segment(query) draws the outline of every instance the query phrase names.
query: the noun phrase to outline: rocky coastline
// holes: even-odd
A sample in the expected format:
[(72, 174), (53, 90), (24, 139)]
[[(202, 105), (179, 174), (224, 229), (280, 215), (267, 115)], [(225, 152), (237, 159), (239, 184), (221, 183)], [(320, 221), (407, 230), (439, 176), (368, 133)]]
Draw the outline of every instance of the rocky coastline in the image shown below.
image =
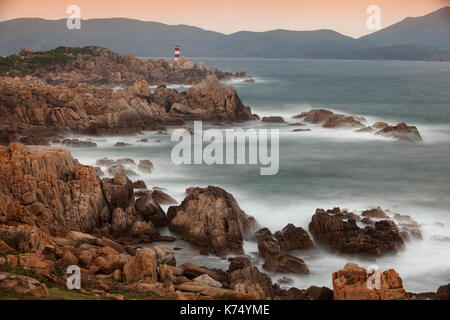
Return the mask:
[(189, 85), (196, 84), (202, 81), (209, 75), (213, 75), (222, 81), (241, 79), (245, 81), (253, 81), (251, 77), (244, 72), (231, 73), (222, 71), (215, 67), (207, 68), (203, 62), (196, 63), (182, 56), (176, 61), (167, 61), (163, 59), (156, 60), (152, 59), (144, 60), (130, 54), (123, 56), (106, 48), (94, 46), (81, 47), (61, 47), (48, 51), (31, 51), (24, 48), (18, 53), (4, 58), (0, 57), (0, 75), (12, 77), (29, 75), (37, 77), (49, 84), (56, 85), (67, 83), (75, 84), (84, 83), (97, 86), (104, 85), (111, 87), (118, 86), (131, 86), (137, 81), (145, 80), (151, 85), (166, 85), (170, 84)]
[[(449, 285), (440, 287), (437, 293), (418, 294), (405, 292), (400, 276), (392, 269), (382, 272), (380, 289), (367, 289), (366, 281), (370, 274), (364, 269), (350, 263), (332, 274), (333, 289), (316, 287), (304, 289), (282, 287), (256, 266), (243, 254), (242, 245), (244, 239), (257, 242), (259, 254), (265, 261), (263, 269), (280, 274), (309, 273), (307, 262), (292, 255), (292, 250), (313, 250), (317, 244), (339, 252), (350, 252), (356, 254), (379, 255), (399, 251), (411, 237), (421, 238), (420, 227), (410, 217), (391, 213), (377, 208), (357, 214), (336, 208), (326, 210), (318, 209), (312, 217), (308, 228), (312, 236), (304, 229), (290, 224), (274, 234), (242, 210), (232, 195), (219, 187), (188, 188), (183, 203), (171, 206), (165, 213), (157, 199), (166, 199), (146, 193), (136, 198), (132, 180), (122, 173), (116, 173), (113, 178), (100, 178), (95, 168), (78, 163), (65, 148), (34, 146), (12, 143), (9, 148), (0, 146), (0, 291), (14, 292), (16, 296), (44, 298), (64, 290), (67, 276), (64, 269), (71, 265), (78, 265), (81, 269), (82, 288), (78, 293), (92, 298), (111, 299), (131, 299), (130, 292), (143, 298), (196, 299), (372, 299), (448, 299)], [(228, 270), (212, 269), (187, 262), (177, 265), (174, 251), (162, 245), (142, 249), (131, 244), (172, 241), (173, 238), (161, 235), (158, 229), (167, 225), (176, 236), (205, 249), (207, 253), (222, 256), (233, 253)], [(358, 227), (355, 223), (362, 223), (366, 227)]]
[[(330, 275), (333, 287), (289, 288), (289, 275), (312, 273), (307, 259), (296, 257), (296, 252), (322, 248), (338, 254), (373, 257), (395, 254), (406, 246), (410, 240), (422, 238), (420, 227), (411, 217), (376, 208), (358, 213), (339, 208), (315, 210), (308, 226), (287, 225), (275, 233), (243, 211), (232, 194), (217, 186), (199, 187), (187, 186), (185, 199), (179, 203), (162, 189), (148, 190), (144, 180), (132, 181), (138, 174), (127, 166), (133, 165), (141, 172), (150, 173), (153, 168), (152, 160), (141, 160), (138, 165), (133, 159), (97, 159), (96, 167), (80, 164), (67, 149), (49, 146), (49, 141), (66, 146), (96, 147), (93, 141), (65, 138), (68, 133), (91, 135), (134, 134), (147, 130), (165, 132), (169, 126), (183, 127), (187, 121), (202, 120), (222, 124), (260, 119), (240, 99), (235, 89), (220, 81), (248, 77), (243, 73), (233, 75), (182, 59), (176, 62), (141, 60), (132, 56), (123, 57), (104, 48), (60, 48), (50, 54), (55, 58), (67, 57), (50, 69), (39, 65), (30, 71), (30, 63), (40, 54), (24, 51), (11, 59), (13, 67), (0, 78), (0, 296), (45, 299), (66, 294), (66, 267), (77, 264), (81, 269), (81, 287), (78, 298), (101, 299), (263, 299), (309, 300), (374, 299), (449, 299), (450, 283), (441, 287), (434, 293), (411, 293), (404, 290), (400, 275), (393, 269), (382, 272), (380, 289), (368, 289), (367, 280), (372, 273), (350, 262)], [(328, 128), (345, 128), (416, 143), (422, 139), (417, 128), (401, 123), (394, 125), (378, 122), (368, 127), (363, 118), (314, 109), (292, 117), (303, 122), (287, 124), (282, 117), (265, 117), (260, 121), (274, 125), (304, 126), (308, 123)], [(177, 264), (175, 251), (160, 243), (175, 241), (175, 237), (199, 247), (199, 254), (229, 258), (228, 270), (213, 269), (188, 262)], [(263, 263), (260, 269), (243, 253), (244, 240), (257, 244), (257, 254)], [(164, 83), (193, 84), (187, 91), (181, 92), (168, 88)], [(283, 281), (274, 284), (268, 273), (286, 274)], [(163, 235), (161, 228), (168, 228), (175, 236)], [(125, 89), (113, 90), (112, 85), (131, 85)], [(140, 248), (139, 244), (155, 244), (148, 248)], [(152, 84), (159, 85), (153, 92), (149, 89)], [(126, 147), (125, 143), (119, 142), (116, 147)], [(293, 129), (298, 132), (312, 129)], [(164, 205), (171, 205), (166, 211)]]

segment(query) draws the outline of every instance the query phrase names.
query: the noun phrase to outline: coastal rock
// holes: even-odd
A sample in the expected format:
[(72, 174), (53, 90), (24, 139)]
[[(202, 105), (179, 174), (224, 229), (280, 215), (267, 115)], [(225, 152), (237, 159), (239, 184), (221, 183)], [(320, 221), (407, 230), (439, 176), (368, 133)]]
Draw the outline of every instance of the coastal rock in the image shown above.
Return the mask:
[(381, 135), (387, 137), (396, 139), (401, 140), (413, 142), (422, 141), (422, 138), (416, 126), (409, 126), (403, 122), (402, 122), (394, 126), (388, 126), (375, 133), (377, 135)]
[[(214, 75), (221, 80), (228, 80), (237, 78), (249, 79), (245, 72), (233, 74), (222, 71), (215, 67), (207, 68), (203, 62), (196, 63), (181, 57), (176, 61), (166, 61), (162, 59), (155, 60), (151, 59), (143, 60), (130, 54), (123, 56), (106, 48), (95, 46), (89, 46), (82, 48), (59, 47), (53, 50), (41, 52), (21, 52), (12, 56), (12, 61), (21, 61), (20, 65), (13, 65), (6, 73), (17, 74), (17, 69), (26, 68), (30, 69), (29, 73), (50, 80), (55, 84), (67, 84), (73, 86), (81, 82), (99, 85), (100, 84), (133, 85), (132, 89), (137, 95), (147, 98), (151, 96), (149, 84), (194, 84), (199, 82), (209, 75)], [(47, 59), (53, 63), (43, 63), (35, 72), (33, 67), (37, 56), (41, 59)]]
[[(134, 87), (117, 91), (104, 87), (95, 87), (81, 83), (74, 86), (66, 84), (59, 86), (49, 85), (37, 82), (30, 83), (24, 78), (0, 77), (0, 112), (2, 119), (0, 126), (0, 143), (6, 145), (15, 141), (23, 141), (27, 143), (48, 144), (47, 139), (68, 131), (81, 134), (124, 134), (139, 133), (145, 130), (165, 130), (167, 125), (182, 125), (184, 121), (197, 119), (202, 120), (214, 120), (241, 121), (250, 120), (254, 118), (249, 107), (244, 106), (233, 87), (221, 84), (216, 76), (207, 76), (203, 81), (193, 86), (186, 93), (179, 93), (170, 89), (159, 90), (155, 97), (148, 97), (148, 92), (141, 92), (145, 86), (138, 82)], [(181, 103), (193, 111), (189, 114), (169, 112), (174, 103)], [(25, 141), (23, 137), (42, 137), (43, 141)], [(123, 142), (118, 142), (116, 146), (128, 146)], [(71, 141), (77, 145), (86, 145), (81, 142)]]
[(37, 226), (42, 230), (54, 235), (64, 235), (70, 230), (89, 232), (98, 227), (110, 217), (110, 211), (103, 196), (99, 178), (94, 168), (82, 165), (74, 160), (69, 151), (63, 148), (59, 148), (43, 146), (27, 146), (12, 143), (9, 148), (0, 147), (0, 218), (6, 225), (18, 222)]
[(283, 118), (284, 117), (276, 116), (270, 116), (266, 117), (264, 117), (260, 120), (263, 122), (274, 123), (283, 123), (285, 122)]
[(175, 267), (176, 265), (176, 261), (175, 256), (173, 250), (167, 247), (161, 246), (156, 246), (151, 249), (155, 252), (155, 256), (157, 265), (161, 265), (162, 264)]
[(292, 224), (288, 224), (280, 231), (275, 232), (274, 235), (281, 250), (286, 251), (300, 249), (310, 249), (314, 248), (314, 243), (311, 239), (308, 234), (304, 229), (300, 227), (296, 227)]
[(234, 271), (229, 274), (229, 280), (230, 286), (233, 290), (252, 295), (256, 299), (274, 298), (274, 290), (272, 282), (269, 276), (268, 277), (265, 273), (261, 273), (256, 267), (245, 267), (247, 268), (239, 269)]
[(66, 139), (62, 141), (61, 144), (73, 147), (96, 147), (97, 145), (97, 144), (91, 141), (84, 141), (76, 139)]
[(136, 189), (145, 189), (143, 190), (147, 189), (147, 187), (144, 181), (143, 180), (140, 180), (133, 182), (133, 188)]
[(156, 260), (155, 252), (151, 249), (144, 249), (133, 258), (132, 258), (124, 265), (123, 272), (124, 279), (129, 282), (143, 281), (144, 282), (153, 282), (157, 281), (157, 277)]
[(450, 283), (446, 285), (444, 285), (439, 287), (436, 293), (436, 299), (441, 300), (450, 300)]
[(156, 227), (161, 227), (169, 225), (169, 220), (164, 212), (157, 202), (153, 199), (152, 195), (145, 195), (141, 197), (136, 201), (136, 209), (147, 221), (151, 221)]
[(305, 274), (310, 273), (308, 268), (302, 259), (296, 257), (286, 253), (280, 250), (275, 239), (273, 237), (269, 229), (264, 228), (259, 230), (256, 234), (258, 242), (258, 251), (260, 255), (265, 259), (265, 263), (263, 264), (263, 268), (269, 271), (278, 272), (288, 272), (292, 273)]
[(152, 172), (153, 168), (153, 163), (149, 160), (140, 160), (139, 162), (138, 169), (143, 172), (150, 173)]
[(389, 218), (383, 210), (379, 207), (376, 208), (364, 211), (360, 214), (364, 217), (380, 219), (389, 219)]
[(187, 91), (186, 95), (189, 107), (194, 110), (199, 110), (203, 111), (201, 118), (203, 120), (229, 120), (242, 121), (251, 120), (254, 118), (249, 107), (244, 106), (237, 93), (234, 87), (221, 84), (216, 76), (211, 75), (206, 77), (205, 81), (193, 86)]
[(170, 221), (169, 228), (170, 230), (181, 234), (185, 240), (206, 248), (212, 253), (219, 255), (232, 251), (242, 252), (242, 247), (244, 236), (250, 232), (256, 223), (254, 218), (246, 214), (240, 208), (233, 196), (221, 188), (212, 186), (204, 188), (193, 188), (187, 196), (179, 206), (173, 206), (168, 209), (168, 216)]
[(364, 127), (364, 123), (365, 119), (361, 117), (348, 116), (341, 114), (336, 114), (330, 111), (322, 109), (314, 109), (307, 112), (303, 112), (300, 114), (293, 117), (295, 119), (303, 119), (303, 121), (315, 124), (321, 124), (325, 128), (340, 128), (345, 127), (356, 128), (360, 128)]
[(331, 249), (337, 250), (343, 253), (355, 253), (373, 255), (380, 255), (391, 252), (395, 253), (400, 249), (404, 247), (404, 242), (396, 225), (393, 221), (387, 220), (377, 221), (374, 226), (367, 226), (363, 229), (358, 227), (354, 219), (346, 217), (339, 213), (328, 213), (321, 209), (317, 209), (309, 225), (309, 230), (317, 242), (322, 243)]
[(401, 300), (408, 299), (408, 293), (403, 289), (402, 280), (394, 269), (387, 270), (380, 274), (380, 288), (369, 288), (367, 284), (370, 276), (373, 272), (369, 273), (364, 269), (353, 263), (347, 263), (342, 270), (332, 273), (333, 290), (334, 300)]
[(37, 280), (32, 278), (20, 275), (4, 272), (0, 272), (0, 288), (5, 288), (13, 290), (21, 294), (30, 294), (36, 297), (44, 297), (48, 296), (48, 291), (46, 285), (41, 283)]
[(232, 257), (227, 259), (230, 262), (228, 270), (228, 272), (232, 272), (236, 270), (243, 269), (247, 267), (251, 266), (251, 262), (249, 258), (245, 257)]
[(159, 204), (161, 205), (168, 204), (177, 204), (178, 202), (176, 200), (166, 193), (160, 190), (154, 189), (153, 189), (151, 194), (153, 199)]

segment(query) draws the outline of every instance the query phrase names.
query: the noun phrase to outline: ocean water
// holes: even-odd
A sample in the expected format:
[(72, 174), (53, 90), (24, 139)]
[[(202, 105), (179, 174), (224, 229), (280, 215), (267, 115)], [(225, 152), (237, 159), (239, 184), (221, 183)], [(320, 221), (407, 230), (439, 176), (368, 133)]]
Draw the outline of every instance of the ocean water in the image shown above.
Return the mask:
[[(424, 240), (406, 241), (406, 249), (397, 254), (370, 259), (337, 254), (319, 246), (314, 250), (294, 253), (305, 260), (311, 271), (310, 275), (286, 275), (295, 281), (291, 286), (302, 288), (315, 285), (331, 287), (331, 273), (342, 268), (347, 261), (355, 262), (365, 267), (376, 263), (383, 270), (394, 268), (400, 275), (407, 290), (415, 292), (435, 291), (439, 286), (450, 282), (450, 63), (370, 61), (243, 59), (204, 58), (200, 59), (225, 71), (245, 71), (255, 77), (256, 83), (232, 82), (243, 102), (260, 116), (279, 115), (293, 123), (292, 116), (313, 108), (322, 108), (342, 113), (364, 116), (369, 124), (379, 120), (394, 123), (403, 122), (417, 126), (423, 138), (423, 142), (417, 143), (402, 142), (346, 129), (325, 129), (315, 125), (306, 125), (312, 132), (292, 132), (293, 127), (282, 124), (264, 124), (257, 120), (230, 126), (242, 128), (276, 128), (280, 130), (280, 167), (277, 175), (261, 177), (258, 165), (185, 165), (177, 166), (172, 163), (170, 155), (175, 142), (171, 142), (169, 134), (150, 132), (135, 136), (92, 137), (98, 148), (71, 148), (73, 155), (82, 163), (94, 165), (96, 160), (103, 157), (114, 159), (128, 157), (136, 160), (151, 159), (156, 169), (150, 174), (142, 174), (135, 168), (138, 175), (130, 178), (144, 180), (149, 187), (161, 187), (179, 201), (184, 199), (186, 187), (214, 185), (222, 187), (233, 194), (242, 209), (256, 218), (260, 225), (276, 231), (291, 223), (306, 229), (316, 208), (328, 209), (337, 206), (356, 212), (379, 206), (391, 212), (409, 215), (420, 224)], [(199, 255), (197, 248), (178, 240), (167, 246), (184, 248), (175, 252), (178, 263), (189, 261), (210, 267), (227, 268), (227, 260), (219, 257)], [(255, 264), (263, 264), (256, 254), (258, 246), (253, 242), (246, 242), (244, 248)], [(131, 146), (123, 148), (113, 146), (118, 141), (129, 142)], [(285, 275), (270, 273), (274, 281)], [(147, 137), (148, 143), (136, 142)]]

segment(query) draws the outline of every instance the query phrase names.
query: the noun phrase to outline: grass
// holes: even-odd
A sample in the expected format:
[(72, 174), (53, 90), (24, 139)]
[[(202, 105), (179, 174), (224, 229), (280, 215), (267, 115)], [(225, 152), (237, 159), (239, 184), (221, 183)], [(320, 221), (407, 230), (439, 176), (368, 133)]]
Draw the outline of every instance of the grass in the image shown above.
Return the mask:
[(6, 57), (0, 57), (0, 74), (2, 75), (8, 72), (14, 71), (22, 75), (34, 73), (40, 70), (49, 71), (54, 71), (57, 67), (66, 65), (67, 63), (76, 59), (76, 55), (81, 54), (86, 55), (97, 56), (96, 47), (95, 46), (81, 47), (65, 47), (61, 46), (49, 51), (35, 52), (30, 52), (23, 54), (17, 54)]
[(14, 267), (10, 265), (6, 264), (2, 265), (0, 265), (0, 272), (4, 272), (25, 276), (36, 279), (37, 280), (42, 283), (43, 283), (47, 286), (52, 286), (53, 284), (51, 281), (44, 276), (35, 273), (34, 271), (20, 267)]

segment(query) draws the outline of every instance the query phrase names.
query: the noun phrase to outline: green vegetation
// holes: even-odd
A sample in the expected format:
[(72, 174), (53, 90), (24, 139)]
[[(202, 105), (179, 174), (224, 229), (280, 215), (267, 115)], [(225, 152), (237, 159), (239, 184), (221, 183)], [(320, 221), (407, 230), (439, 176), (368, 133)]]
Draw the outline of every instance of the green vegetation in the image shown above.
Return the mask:
[(25, 276), (36, 279), (37, 280), (42, 283), (43, 283), (47, 286), (53, 286), (53, 284), (49, 279), (42, 275), (38, 274), (31, 270), (22, 268), (23, 267), (14, 267), (10, 265), (6, 264), (2, 265), (0, 265), (0, 272), (4, 272)]
[(26, 299), (30, 299), (35, 298), (32, 294), (28, 293), (24, 294), (25, 293), (19, 293), (11, 289), (7, 288), (0, 288), (0, 300), (11, 300)]
[(32, 74), (41, 70), (49, 72), (54, 71), (59, 67), (62, 67), (74, 60), (78, 54), (94, 56), (99, 55), (95, 46), (89, 46), (87, 47), (59, 47), (52, 50), (39, 52), (32, 52), (24, 51), (4, 58), (0, 56), (0, 75), (4, 75), (8, 72), (12, 72), (16, 75), (21, 75)]

